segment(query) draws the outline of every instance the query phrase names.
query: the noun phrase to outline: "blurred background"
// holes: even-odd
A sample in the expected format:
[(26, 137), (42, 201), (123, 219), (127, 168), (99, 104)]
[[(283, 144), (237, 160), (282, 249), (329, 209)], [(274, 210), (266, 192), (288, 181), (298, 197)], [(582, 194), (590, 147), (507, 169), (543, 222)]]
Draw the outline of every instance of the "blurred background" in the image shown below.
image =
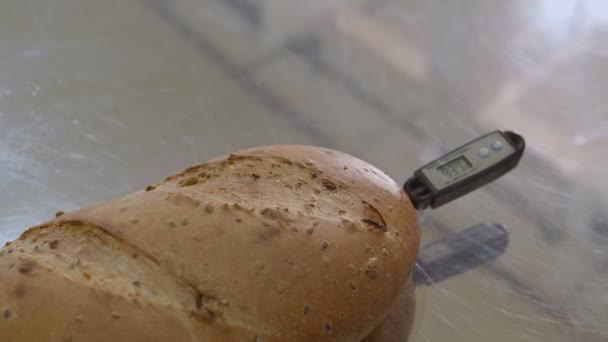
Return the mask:
[(608, 2), (601, 0), (458, 0), (448, 1), (426, 0), (164, 0), (4, 0), (0, 5), (0, 193), (0, 243), (16, 238), (24, 229), (52, 217), (57, 210), (68, 211), (127, 194), (191, 165), (246, 146), (294, 143), (320, 145), (347, 152), (375, 164), (401, 183), (420, 166), (457, 146), (496, 128), (517, 130), (527, 138), (528, 150), (518, 169), (485, 188), (437, 210), (420, 215), (424, 244), (483, 221), (506, 224), (512, 236), (507, 253), (497, 260), (439, 284), (419, 289), (414, 341), (608, 341), (608, 107)]

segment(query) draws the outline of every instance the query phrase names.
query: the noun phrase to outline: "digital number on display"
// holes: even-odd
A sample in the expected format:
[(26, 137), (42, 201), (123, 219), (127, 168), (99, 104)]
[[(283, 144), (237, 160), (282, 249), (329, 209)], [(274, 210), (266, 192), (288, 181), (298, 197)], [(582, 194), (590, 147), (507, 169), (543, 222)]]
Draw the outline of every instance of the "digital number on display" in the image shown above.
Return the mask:
[(465, 174), (465, 173), (473, 168), (472, 164), (465, 156), (461, 156), (441, 166), (437, 167), (437, 170), (443, 175), (444, 179), (449, 180), (455, 179), (461, 175)]

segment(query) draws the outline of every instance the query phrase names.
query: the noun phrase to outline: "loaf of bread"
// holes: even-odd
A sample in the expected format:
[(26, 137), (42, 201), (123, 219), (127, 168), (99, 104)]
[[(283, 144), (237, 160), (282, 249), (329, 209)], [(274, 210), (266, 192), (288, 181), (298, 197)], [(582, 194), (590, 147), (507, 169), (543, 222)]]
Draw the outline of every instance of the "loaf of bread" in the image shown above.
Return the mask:
[(408, 291), (406, 286), (418, 252), (419, 234), (414, 209), (399, 185), (381, 171), (365, 162), (345, 154), (324, 148), (301, 146), (267, 146), (237, 152), (193, 167), (133, 194), (66, 214), (26, 231), (16, 240), (0, 249), (0, 341), (362, 341), (384, 341), (383, 320), (387, 319), (387, 331), (393, 330), (389, 314), (394, 307), (400, 320), (410, 304), (397, 305)]

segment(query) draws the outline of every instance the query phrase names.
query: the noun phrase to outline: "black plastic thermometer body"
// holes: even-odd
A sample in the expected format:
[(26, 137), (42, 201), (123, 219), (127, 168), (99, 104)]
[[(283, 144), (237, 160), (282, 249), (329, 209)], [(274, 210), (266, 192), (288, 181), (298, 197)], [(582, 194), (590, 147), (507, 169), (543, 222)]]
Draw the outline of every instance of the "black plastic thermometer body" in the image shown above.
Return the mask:
[(404, 185), (404, 189), (409, 196), (415, 208), (421, 210), (429, 207), (436, 208), (477, 189), (497, 179), (517, 166), (524, 152), (525, 144), (524, 138), (513, 132), (508, 131), (504, 132), (499, 130), (485, 135), (462, 146), (419, 169)]

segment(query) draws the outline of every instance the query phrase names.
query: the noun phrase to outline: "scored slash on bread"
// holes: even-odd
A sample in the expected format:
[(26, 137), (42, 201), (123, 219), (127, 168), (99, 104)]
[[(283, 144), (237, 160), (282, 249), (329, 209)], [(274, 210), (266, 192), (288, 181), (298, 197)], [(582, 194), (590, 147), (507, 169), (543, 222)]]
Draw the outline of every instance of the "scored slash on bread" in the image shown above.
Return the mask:
[(197, 341), (361, 341), (389, 314), (403, 292), (418, 253), (419, 235), (414, 209), (399, 185), (375, 167), (348, 155), (328, 149), (305, 146), (266, 146), (237, 152), (190, 168), (140, 192), (63, 215), (25, 232), (19, 239), (0, 250), (0, 308), (5, 314), (0, 320), (0, 340), (30, 341), (35, 340), (115, 340), (144, 341), (154, 340)]

